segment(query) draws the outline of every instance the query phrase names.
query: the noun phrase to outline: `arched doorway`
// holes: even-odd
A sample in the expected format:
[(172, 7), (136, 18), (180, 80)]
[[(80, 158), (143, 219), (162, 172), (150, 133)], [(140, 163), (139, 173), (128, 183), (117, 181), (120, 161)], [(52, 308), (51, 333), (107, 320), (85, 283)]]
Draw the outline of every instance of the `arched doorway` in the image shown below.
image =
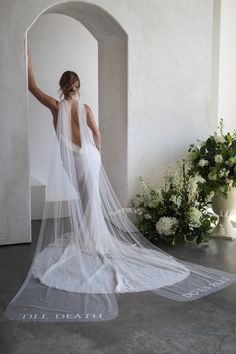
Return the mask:
[[(98, 6), (79, 1), (77, 2), (67, 2), (52, 6), (39, 15), (33, 23), (43, 14), (61, 14), (69, 16), (82, 23), (95, 38), (98, 43), (98, 91), (99, 113), (99, 125), (102, 136), (102, 157), (103, 163), (113, 187), (121, 203), (125, 205), (127, 201), (127, 97), (127, 34), (121, 27), (114, 18)], [(33, 24), (27, 31), (28, 32)]]

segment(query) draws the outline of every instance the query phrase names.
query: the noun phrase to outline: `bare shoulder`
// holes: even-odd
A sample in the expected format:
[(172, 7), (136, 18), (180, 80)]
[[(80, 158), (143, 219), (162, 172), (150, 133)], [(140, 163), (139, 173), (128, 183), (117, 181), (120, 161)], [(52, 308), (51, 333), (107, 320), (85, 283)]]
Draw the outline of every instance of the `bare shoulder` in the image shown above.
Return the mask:
[(84, 104), (87, 115), (89, 116), (93, 115), (92, 109), (91, 109), (89, 105), (85, 104)]
[(59, 108), (60, 101), (56, 99), (55, 100), (55, 111), (58, 112)]

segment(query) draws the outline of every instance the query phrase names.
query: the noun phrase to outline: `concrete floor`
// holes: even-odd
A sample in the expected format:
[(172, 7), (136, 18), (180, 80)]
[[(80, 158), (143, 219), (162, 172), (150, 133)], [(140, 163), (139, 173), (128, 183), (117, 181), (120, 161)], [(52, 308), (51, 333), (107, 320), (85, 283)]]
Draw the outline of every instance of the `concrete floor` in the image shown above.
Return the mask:
[[(33, 241), (32, 245), (28, 244), (5, 246), (0, 247), (0, 354), (63, 354), (67, 353), (96, 354), (132, 354), (170, 354), (180, 353), (185, 354), (223, 354), (231, 354), (236, 353), (236, 283), (214, 294), (192, 302), (183, 303), (172, 301), (150, 293), (125, 294), (118, 297), (119, 309), (119, 317), (115, 320), (97, 323), (29, 323), (6, 320), (3, 316), (3, 312), (7, 304), (19, 288), (25, 277), (33, 256), (40, 225), (39, 221), (34, 221), (32, 225)], [(236, 273), (236, 241), (217, 240), (212, 239), (208, 246), (197, 247), (191, 244), (180, 246), (174, 249), (169, 246), (161, 246), (164, 250), (182, 259)]]

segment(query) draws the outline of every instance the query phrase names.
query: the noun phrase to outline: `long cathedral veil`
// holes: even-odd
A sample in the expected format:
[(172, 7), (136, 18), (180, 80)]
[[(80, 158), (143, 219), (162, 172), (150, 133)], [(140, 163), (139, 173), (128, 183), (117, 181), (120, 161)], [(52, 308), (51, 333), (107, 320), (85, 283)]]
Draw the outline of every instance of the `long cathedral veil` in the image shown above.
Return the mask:
[(236, 275), (180, 260), (168, 254), (152, 244), (142, 235), (131, 221), (117, 199), (101, 162), (101, 156), (94, 143), (91, 131), (88, 126), (85, 107), (79, 97), (76, 102), (81, 147), (73, 143), (71, 109), (70, 101), (64, 99), (60, 101), (53, 152), (51, 159), (51, 166), (46, 189), (46, 197), (39, 237), (33, 261), (25, 281), (6, 309), (5, 316), (10, 319), (29, 321), (97, 321), (115, 318), (118, 314), (116, 294), (138, 292), (148, 290), (176, 301), (190, 301), (211, 293), (231, 284), (236, 281)]

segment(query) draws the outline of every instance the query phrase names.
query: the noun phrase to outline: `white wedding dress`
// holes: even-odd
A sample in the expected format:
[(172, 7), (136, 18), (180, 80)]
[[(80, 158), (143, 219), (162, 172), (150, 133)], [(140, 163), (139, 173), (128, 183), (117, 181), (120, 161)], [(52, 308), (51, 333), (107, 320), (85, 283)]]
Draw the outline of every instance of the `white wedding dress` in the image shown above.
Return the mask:
[(178, 260), (158, 248), (145, 239), (130, 220), (122, 208), (109, 182), (101, 162), (101, 156), (94, 143), (91, 131), (88, 126), (85, 108), (79, 97), (77, 101), (78, 125), (80, 130), (81, 148), (72, 142), (73, 132), (71, 114), (71, 102), (64, 99), (60, 101), (56, 132), (56, 136), (48, 182), (46, 189), (46, 200), (37, 248), (29, 273), (23, 285), (6, 309), (5, 316), (11, 319), (42, 321), (79, 321), (112, 319), (118, 315), (116, 294), (146, 291), (152, 291), (158, 294), (177, 301), (187, 301), (197, 299), (231, 284), (236, 281), (236, 276), (222, 271)]

